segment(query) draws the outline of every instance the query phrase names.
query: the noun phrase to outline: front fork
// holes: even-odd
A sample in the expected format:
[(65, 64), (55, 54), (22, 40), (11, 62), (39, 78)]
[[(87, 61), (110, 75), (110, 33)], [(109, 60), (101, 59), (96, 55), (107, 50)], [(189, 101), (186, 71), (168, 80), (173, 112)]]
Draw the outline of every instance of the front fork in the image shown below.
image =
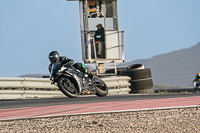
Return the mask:
[(50, 78), (51, 82), (52, 80), (51, 85), (57, 85), (54, 83), (56, 83), (53, 77), (51, 75)]

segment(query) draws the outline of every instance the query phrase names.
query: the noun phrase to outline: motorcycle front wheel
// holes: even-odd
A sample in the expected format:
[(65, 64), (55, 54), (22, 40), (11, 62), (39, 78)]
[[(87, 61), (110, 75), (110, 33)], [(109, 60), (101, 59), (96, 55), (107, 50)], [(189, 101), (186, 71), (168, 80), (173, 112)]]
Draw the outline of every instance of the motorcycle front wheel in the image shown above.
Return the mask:
[(73, 83), (72, 83), (70, 79), (64, 78), (59, 78), (57, 82), (58, 88), (60, 89), (62, 93), (71, 98), (76, 98), (78, 96), (78, 92), (76, 88)]
[(95, 88), (96, 86), (96, 95), (100, 97), (105, 97), (108, 93), (108, 88), (104, 81), (100, 79), (99, 78), (100, 82), (99, 84), (96, 84)]

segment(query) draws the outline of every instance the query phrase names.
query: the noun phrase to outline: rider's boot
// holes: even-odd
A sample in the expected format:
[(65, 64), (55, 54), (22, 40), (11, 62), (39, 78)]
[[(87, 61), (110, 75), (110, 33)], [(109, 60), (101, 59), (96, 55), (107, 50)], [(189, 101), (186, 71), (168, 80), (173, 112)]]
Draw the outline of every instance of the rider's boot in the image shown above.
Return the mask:
[(91, 92), (87, 89), (83, 89), (80, 94), (83, 95), (87, 95), (85, 94), (89, 95), (90, 93)]

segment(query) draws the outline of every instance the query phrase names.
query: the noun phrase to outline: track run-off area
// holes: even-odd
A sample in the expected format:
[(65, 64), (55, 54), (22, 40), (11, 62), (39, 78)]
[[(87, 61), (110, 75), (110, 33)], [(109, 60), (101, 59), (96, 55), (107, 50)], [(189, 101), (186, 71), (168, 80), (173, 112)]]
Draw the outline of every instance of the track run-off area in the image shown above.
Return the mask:
[(72, 115), (87, 114), (103, 113), (116, 112), (124, 112), (129, 111), (146, 110), (175, 108), (194, 107), (200, 107), (200, 94), (188, 93), (190, 94), (165, 94), (143, 95), (119, 95), (102, 97), (92, 96), (80, 96), (76, 98), (60, 97), (62, 98), (54, 98), (32, 99), (4, 99), (0, 100), (0, 120), (24, 119), (29, 118), (47, 117), (58, 116)]

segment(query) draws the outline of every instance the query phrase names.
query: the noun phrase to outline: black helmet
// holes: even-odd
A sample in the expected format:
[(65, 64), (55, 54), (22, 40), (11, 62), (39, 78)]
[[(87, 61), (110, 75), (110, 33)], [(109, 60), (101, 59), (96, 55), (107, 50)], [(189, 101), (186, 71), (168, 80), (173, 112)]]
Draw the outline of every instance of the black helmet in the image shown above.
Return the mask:
[(53, 51), (49, 53), (49, 60), (52, 64), (53, 63), (59, 60), (59, 53), (57, 51)]

